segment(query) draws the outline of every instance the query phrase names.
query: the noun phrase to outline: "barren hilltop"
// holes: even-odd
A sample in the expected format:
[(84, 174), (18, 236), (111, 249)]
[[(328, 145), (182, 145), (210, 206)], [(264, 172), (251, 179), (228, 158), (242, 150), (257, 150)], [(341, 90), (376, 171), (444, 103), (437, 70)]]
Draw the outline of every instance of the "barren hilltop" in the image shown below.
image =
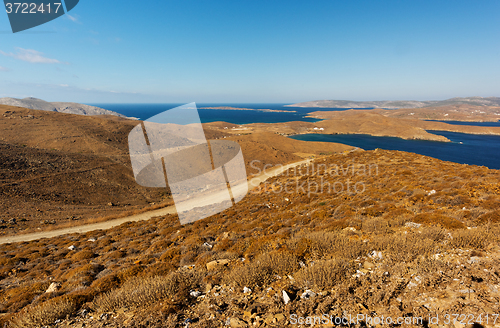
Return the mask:
[(39, 99), (31, 97), (21, 99), (6, 97), (0, 99), (0, 104), (4, 105), (21, 107), (31, 109), (50, 111), (72, 114), (84, 115), (88, 115), (92, 116), (97, 115), (112, 115), (121, 117), (125, 117), (122, 114), (104, 109), (98, 107), (75, 103), (71, 102), (49, 102)]
[(438, 107), (440, 106), (453, 105), (491, 106), (500, 106), (500, 97), (456, 97), (450, 99), (438, 101), (416, 101), (412, 100), (390, 101), (361, 101), (339, 100), (320, 100), (298, 103), (290, 105), (286, 107), (310, 107), (333, 108), (385, 108), (389, 109), (402, 108)]

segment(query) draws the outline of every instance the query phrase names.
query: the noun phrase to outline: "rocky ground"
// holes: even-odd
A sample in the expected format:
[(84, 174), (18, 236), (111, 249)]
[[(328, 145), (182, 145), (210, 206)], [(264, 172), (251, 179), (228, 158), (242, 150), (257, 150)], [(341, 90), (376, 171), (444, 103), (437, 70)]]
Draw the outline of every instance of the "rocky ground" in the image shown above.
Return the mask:
[[(500, 299), (500, 278), (499, 237), (500, 172), (482, 167), (454, 164), (410, 153), (377, 150), (373, 151), (357, 151), (326, 157), (271, 179), (226, 211), (187, 225), (180, 225), (176, 216), (171, 215), (142, 222), (129, 223), (106, 231), (97, 231), (17, 244), (2, 245), (0, 249), (0, 300), (1, 322), (14, 327), (284, 327), (327, 314), (329, 318), (361, 318), (353, 326), (377, 326), (370, 320), (423, 318), (421, 322), (399, 326), (460, 327), (493, 327)], [(351, 188), (337, 191), (312, 189), (315, 183), (322, 182), (337, 186), (341, 183)]]

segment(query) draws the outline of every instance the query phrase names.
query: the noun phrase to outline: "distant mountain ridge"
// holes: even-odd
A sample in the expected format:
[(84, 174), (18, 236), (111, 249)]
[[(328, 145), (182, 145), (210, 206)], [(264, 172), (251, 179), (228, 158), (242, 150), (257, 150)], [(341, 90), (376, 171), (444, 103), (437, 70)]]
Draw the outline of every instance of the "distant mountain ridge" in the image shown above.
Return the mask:
[(478, 106), (500, 106), (500, 97), (456, 97), (450, 99), (439, 101), (415, 101), (411, 100), (407, 101), (361, 101), (339, 100), (320, 100), (298, 103), (290, 105), (285, 105), (288, 107), (307, 107), (330, 108), (386, 108), (390, 109), (397, 108), (409, 108), (434, 107), (450, 105), (458, 105), (462, 104)]
[(21, 107), (31, 109), (50, 111), (90, 116), (99, 115), (112, 115), (121, 117), (125, 117), (125, 116), (116, 112), (89, 105), (69, 102), (48, 102), (37, 98), (29, 97), (21, 99), (5, 97), (0, 99), (0, 104), (5, 105)]

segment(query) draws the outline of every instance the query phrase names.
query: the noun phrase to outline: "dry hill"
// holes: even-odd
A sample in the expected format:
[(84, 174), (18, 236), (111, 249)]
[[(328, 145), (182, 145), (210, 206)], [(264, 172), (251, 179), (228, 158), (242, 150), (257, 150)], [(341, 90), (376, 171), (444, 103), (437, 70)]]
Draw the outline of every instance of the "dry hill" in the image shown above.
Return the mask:
[[(0, 234), (24, 232), (28, 229), (52, 229), (61, 224), (70, 225), (80, 224), (85, 221), (129, 214), (149, 207), (153, 208), (171, 203), (168, 191), (161, 188), (145, 188), (137, 185), (133, 177), (129, 156), (127, 138), (130, 131), (139, 122), (113, 116), (83, 116), (0, 105), (0, 207)], [(244, 136), (238, 139), (242, 147), (249, 175), (259, 172), (248, 164), (255, 159), (253, 167), (262, 167), (268, 164), (274, 165), (295, 161), (302, 157), (345, 150), (353, 147), (320, 142), (312, 147), (305, 143), (279, 136), (268, 135), (259, 138)], [(222, 122), (205, 127), (206, 139), (216, 139), (231, 136), (222, 128), (232, 125)]]
[[(493, 327), (500, 300), (500, 212), (500, 172), (482, 167), (455, 164), (405, 152), (376, 150), (350, 152), (318, 159), (310, 165), (287, 172), (263, 184), (230, 209), (213, 216), (182, 226), (175, 215), (123, 225), (110, 230), (0, 246), (0, 324), (7, 323), (9, 327), (148, 327), (274, 327), (291, 327), (292, 314), (303, 318), (325, 314), (334, 318), (363, 315), (355, 326), (371, 326), (368, 317), (410, 320), (409, 324), (386, 326), (417, 327), (465, 327), (446, 315), (454, 314), (467, 316), (471, 327)], [(428, 318), (438, 316), (440, 324), (435, 324)]]

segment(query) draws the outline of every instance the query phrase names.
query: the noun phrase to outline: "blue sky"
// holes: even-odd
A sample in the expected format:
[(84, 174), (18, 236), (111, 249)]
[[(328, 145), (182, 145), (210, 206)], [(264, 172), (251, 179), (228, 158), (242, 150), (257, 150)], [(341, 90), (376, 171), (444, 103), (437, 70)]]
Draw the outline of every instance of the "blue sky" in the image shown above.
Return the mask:
[(189, 1), (96, 1), (82, 0), (69, 14), (28, 31), (12, 34), (6, 13), (0, 15), (0, 96), (23, 97), (32, 96), (51, 101), (71, 101), (89, 103), (163, 102), (167, 103), (210, 102), (269, 102), (288, 103), (320, 99), (376, 100), (414, 99), (419, 100), (444, 99), (459, 96), (500, 96), (500, 19), (500, 1), (257, 1)]

